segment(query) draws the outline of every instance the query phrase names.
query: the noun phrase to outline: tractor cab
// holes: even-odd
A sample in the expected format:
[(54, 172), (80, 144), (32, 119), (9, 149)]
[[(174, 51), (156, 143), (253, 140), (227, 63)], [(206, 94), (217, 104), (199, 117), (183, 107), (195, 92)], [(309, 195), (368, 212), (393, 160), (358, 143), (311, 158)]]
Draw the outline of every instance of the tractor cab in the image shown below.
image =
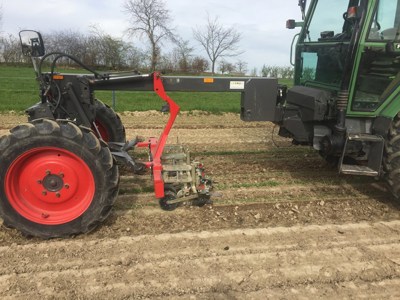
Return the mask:
[[(288, 90), (283, 101), (277, 104), (273, 118), (267, 119), (280, 125), (280, 136), (291, 137), (296, 144), (312, 145), (324, 158), (337, 160), (341, 173), (376, 176), (382, 174), (382, 161), (384, 150), (384, 141), (394, 118), (400, 111), (400, 0), (311, 0), (306, 13), (306, 0), (299, 0), (303, 18), (303, 22), (287, 21), (287, 28), (292, 29), (301, 26), (301, 31), (293, 38), (298, 40), (292, 44), (292, 63), (295, 68), (294, 87)], [(350, 165), (343, 164), (348, 156), (356, 163)]]
[(400, 25), (400, 1), (396, 0), (341, 0), (335, 1), (320, 0), (311, 2), (309, 9), (301, 30), (295, 52), (295, 85), (319, 88), (336, 93), (341, 90), (347, 90), (349, 94), (347, 113), (357, 115), (374, 115), (384, 105), (394, 86), (398, 85), (400, 78), (396, 78), (400, 70), (400, 37), (399, 33)]

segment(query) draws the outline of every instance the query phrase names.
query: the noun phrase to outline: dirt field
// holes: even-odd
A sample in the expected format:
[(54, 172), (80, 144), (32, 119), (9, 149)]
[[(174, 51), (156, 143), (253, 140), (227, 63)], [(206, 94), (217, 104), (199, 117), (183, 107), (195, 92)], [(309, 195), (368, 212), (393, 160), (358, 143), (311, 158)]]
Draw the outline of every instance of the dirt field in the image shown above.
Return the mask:
[[(169, 139), (170, 143), (180, 142), (189, 146), (195, 157), (204, 162), (208, 174), (214, 179), (217, 196), (213, 204), (201, 208), (185, 206), (171, 212), (161, 211), (151, 191), (152, 183), (149, 175), (137, 176), (122, 171), (120, 194), (112, 216), (94, 232), (65, 240), (41, 240), (24, 237), (14, 230), (0, 227), (0, 299), (7, 299), (168, 299), (332, 299), (345, 298), (400, 299), (400, 204), (386, 192), (384, 184), (371, 178), (341, 176), (313, 151), (307, 148), (292, 146), (290, 141), (277, 138), (270, 123), (244, 123), (234, 113), (220, 116), (193, 113), (180, 115)], [(139, 135), (148, 137), (158, 135), (167, 117), (156, 112), (128, 113), (122, 115), (129, 139)], [(1, 132), (26, 119), (20, 116), (3, 115)]]

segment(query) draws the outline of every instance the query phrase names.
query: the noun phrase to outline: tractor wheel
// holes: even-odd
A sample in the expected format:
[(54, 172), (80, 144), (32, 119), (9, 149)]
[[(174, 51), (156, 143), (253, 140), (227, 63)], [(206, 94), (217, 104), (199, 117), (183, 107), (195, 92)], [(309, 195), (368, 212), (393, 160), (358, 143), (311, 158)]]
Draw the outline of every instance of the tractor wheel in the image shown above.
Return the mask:
[(96, 115), (95, 120), (95, 124), (98, 129), (92, 128), (98, 138), (97, 129), (100, 134), (102, 139), (106, 142), (115, 142), (126, 143), (126, 138), (125, 129), (120, 118), (113, 109), (99, 100), (95, 98), (94, 104)]
[(117, 167), (107, 145), (99, 140), (89, 128), (79, 127), (73, 123), (65, 120), (56, 121), (45, 119), (39, 119), (18, 126), (10, 130), (10, 134), (0, 137), (0, 177), (3, 181), (0, 187), (0, 215), (6, 226), (15, 228), (27, 235), (44, 238), (63, 237), (89, 232), (106, 219), (110, 212), (118, 193), (119, 176)]
[(397, 198), (400, 198), (400, 112), (394, 119), (390, 128), (388, 134), (385, 144), (385, 148), (383, 164), (385, 173), (385, 178), (393, 195)]

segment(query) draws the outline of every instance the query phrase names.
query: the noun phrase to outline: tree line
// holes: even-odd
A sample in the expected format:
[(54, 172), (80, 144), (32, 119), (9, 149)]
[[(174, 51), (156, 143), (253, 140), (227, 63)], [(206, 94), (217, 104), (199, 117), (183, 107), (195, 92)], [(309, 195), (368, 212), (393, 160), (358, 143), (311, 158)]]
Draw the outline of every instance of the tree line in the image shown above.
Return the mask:
[[(139, 39), (145, 43), (147, 48), (143, 49), (135, 46), (130, 42), (111, 36), (93, 25), (87, 33), (67, 30), (48, 32), (42, 32), (47, 53), (52, 52), (64, 52), (76, 57), (85, 64), (92, 67), (112, 69), (131, 69), (139, 71), (150, 71), (159, 70), (170, 73), (176, 72), (188, 74), (197, 74), (210, 70), (213, 75), (218, 71), (222, 74), (244, 75), (249, 73), (246, 62), (239, 59), (235, 62), (226, 60), (235, 58), (244, 52), (239, 47), (242, 36), (234, 27), (227, 27), (220, 23), (218, 17), (207, 16), (205, 25), (193, 27), (193, 38), (201, 47), (206, 56), (194, 54), (194, 49), (187, 40), (182, 39), (171, 24), (173, 20), (165, 2), (161, 0), (126, 0), (122, 6), (129, 22), (129, 26), (126, 31), (131, 39)], [(9, 34), (0, 34), (0, 62), (9, 64), (28, 63), (27, 58), (23, 57), (20, 48), (19, 37)], [(293, 74), (292, 68), (263, 66), (259, 75), (256, 69), (250, 70), (251, 75), (291, 78)], [(162, 52), (162, 45), (168, 41), (173, 45), (168, 52)], [(68, 67), (72, 66), (74, 62), (66, 58), (58, 62)], [(2, 9), (0, 5), (0, 26), (1, 24)]]
[[(107, 34), (98, 30), (91, 30), (87, 35), (80, 32), (67, 30), (42, 33), (47, 53), (54, 52), (64, 52), (77, 58), (85, 64), (92, 67), (123, 70), (124, 69), (131, 69), (141, 71), (151, 70), (151, 54), (147, 51), (134, 46), (130, 43)], [(179, 48), (175, 48), (169, 53), (167, 53), (160, 57), (156, 67), (162, 70), (173, 72), (179, 72), (177, 71), (200, 73), (208, 69), (209, 65), (205, 58), (197, 56), (186, 57)], [(22, 55), (19, 37), (10, 34), (0, 37), (0, 61), (7, 64), (29, 63), (31, 61)], [(66, 67), (76, 65), (70, 59), (62, 58), (58, 62)]]

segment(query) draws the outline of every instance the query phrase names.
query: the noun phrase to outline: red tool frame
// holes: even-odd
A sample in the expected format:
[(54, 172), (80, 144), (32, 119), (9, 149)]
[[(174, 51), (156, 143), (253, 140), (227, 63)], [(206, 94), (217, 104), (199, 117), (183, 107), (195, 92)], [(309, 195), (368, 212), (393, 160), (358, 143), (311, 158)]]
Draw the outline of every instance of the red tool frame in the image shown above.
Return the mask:
[(180, 110), (179, 105), (175, 102), (166, 94), (163, 83), (161, 77), (159, 73), (153, 73), (154, 86), (154, 90), (160, 98), (166, 102), (169, 106), (169, 118), (167, 123), (163, 130), (159, 139), (153, 137), (144, 142), (140, 142), (135, 146), (140, 147), (148, 147), (151, 155), (150, 161), (145, 163), (146, 168), (152, 169), (154, 188), (156, 198), (164, 198), (164, 183), (162, 173), (163, 168), (161, 162), (161, 157), (170, 131)]

